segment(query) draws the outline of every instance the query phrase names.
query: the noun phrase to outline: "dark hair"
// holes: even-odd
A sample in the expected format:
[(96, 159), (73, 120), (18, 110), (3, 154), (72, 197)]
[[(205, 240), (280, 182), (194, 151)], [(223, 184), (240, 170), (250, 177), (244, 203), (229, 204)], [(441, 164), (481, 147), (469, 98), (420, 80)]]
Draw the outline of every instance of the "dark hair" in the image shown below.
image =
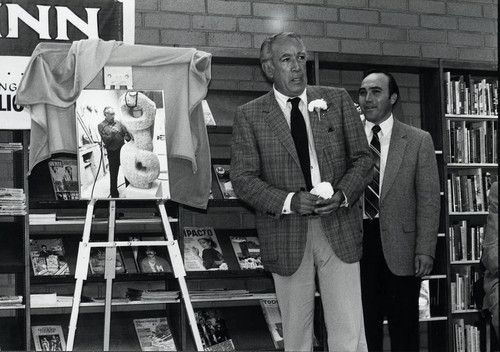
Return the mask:
[(203, 240), (204, 240), (208, 243), (209, 243), (212, 248), (217, 248), (217, 243), (215, 241), (208, 237), (202, 237), (198, 239), (198, 241)]
[(306, 48), (300, 36), (293, 32), (281, 32), (268, 37), (267, 37), (262, 44), (260, 50), (260, 61), (262, 65), (272, 59), (272, 44), (279, 38), (284, 37), (291, 38), (295, 39), (301, 43), (304, 48)]
[(105, 116), (107, 112), (111, 109), (113, 108), (111, 106), (107, 106), (103, 109), (103, 113)]
[(397, 98), (394, 104), (398, 101), (400, 94), (398, 85), (393, 75), (383, 70), (377, 69), (369, 69), (371, 70), (364, 71), (363, 74), (363, 79), (367, 77), (368, 75), (373, 74), (382, 74), (389, 78), (389, 83), (389, 96), (391, 96), (395, 93), (397, 96)]

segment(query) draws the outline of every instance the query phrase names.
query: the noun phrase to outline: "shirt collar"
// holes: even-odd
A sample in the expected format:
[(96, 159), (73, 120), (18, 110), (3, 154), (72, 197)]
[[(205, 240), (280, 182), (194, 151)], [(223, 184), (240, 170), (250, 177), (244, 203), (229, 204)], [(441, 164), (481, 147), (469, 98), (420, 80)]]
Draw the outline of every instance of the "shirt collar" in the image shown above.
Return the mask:
[[(280, 105), (281, 106), (285, 107), (287, 103), (289, 98), (296, 98), (294, 97), (290, 97), (285, 95), (281, 93), (276, 89), (274, 85), (273, 84), (273, 88), (275, 96), (277, 100)], [(298, 96), (304, 104), (306, 107), (307, 105), (307, 88), (305, 88), (303, 92)]]
[[(392, 112), (391, 115), (386, 120), (379, 124), (380, 128), (381, 128), (382, 136), (388, 135), (389, 133), (392, 129), (394, 122), (394, 118)], [(372, 128), (375, 124), (369, 121), (365, 118), (364, 120), (365, 128), (371, 130)]]

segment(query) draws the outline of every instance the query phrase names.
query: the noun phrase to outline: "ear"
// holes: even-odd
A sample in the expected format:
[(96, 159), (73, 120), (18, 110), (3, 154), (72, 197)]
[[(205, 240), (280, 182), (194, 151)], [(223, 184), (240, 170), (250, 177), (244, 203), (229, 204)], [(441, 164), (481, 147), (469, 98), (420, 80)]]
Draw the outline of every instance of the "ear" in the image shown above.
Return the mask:
[(393, 106), (396, 102), (398, 97), (396, 93), (393, 93), (390, 98), (391, 103)]
[(261, 67), (268, 79), (273, 80), (273, 67), (271, 62), (269, 61), (265, 61), (267, 62), (262, 63)]

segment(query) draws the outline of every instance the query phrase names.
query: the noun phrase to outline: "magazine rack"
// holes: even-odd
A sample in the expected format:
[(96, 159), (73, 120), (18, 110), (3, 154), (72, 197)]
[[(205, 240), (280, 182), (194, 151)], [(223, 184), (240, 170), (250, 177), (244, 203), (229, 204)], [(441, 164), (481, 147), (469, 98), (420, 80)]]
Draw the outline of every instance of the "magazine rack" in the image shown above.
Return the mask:
[(110, 337), (111, 307), (112, 293), (112, 281), (115, 277), (116, 251), (117, 247), (124, 246), (166, 246), (168, 250), (170, 257), (174, 274), (178, 280), (197, 350), (203, 352), (203, 347), (194, 312), (190, 299), (185, 278), (186, 274), (178, 243), (174, 238), (168, 219), (167, 213), (165, 207), (165, 200), (158, 200), (157, 203), (161, 216), (162, 223), (165, 231), (166, 241), (114, 241), (116, 218), (116, 201), (111, 199), (109, 203), (108, 242), (90, 242), (90, 233), (92, 222), (92, 218), (96, 199), (92, 199), (88, 202), (82, 240), (79, 245), (79, 249), (75, 274), (76, 281), (67, 342), (67, 350), (72, 352), (74, 342), (83, 286), (83, 281), (87, 279), (91, 248), (96, 247), (105, 247), (105, 263), (104, 276), (106, 283), (104, 341), (103, 350), (108, 352)]

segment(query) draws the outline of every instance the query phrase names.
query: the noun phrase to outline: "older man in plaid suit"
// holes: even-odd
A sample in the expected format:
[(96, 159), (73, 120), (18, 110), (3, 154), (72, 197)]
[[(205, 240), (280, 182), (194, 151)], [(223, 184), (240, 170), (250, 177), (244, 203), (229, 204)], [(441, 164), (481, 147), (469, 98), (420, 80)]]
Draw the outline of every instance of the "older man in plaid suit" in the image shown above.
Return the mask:
[[(311, 351), (313, 343), (313, 317), (316, 287), (314, 278), (317, 274), (328, 336), (329, 351), (366, 351), (363, 321), (359, 273), (359, 263), (362, 253), (362, 211), (359, 201), (360, 196), (372, 177), (371, 170), (373, 163), (359, 115), (345, 89), (307, 85), (306, 66), (307, 53), (301, 38), (293, 33), (280, 33), (266, 39), (261, 48), (261, 64), (265, 73), (274, 83), (273, 90), (261, 97), (238, 108), (233, 126), (231, 178), (236, 195), (256, 209), (257, 229), (261, 243), (263, 264), (272, 273), (282, 315), (285, 347), (286, 351)], [(309, 192), (322, 182), (329, 182), (335, 191), (332, 197), (320, 197)], [(308, 112), (308, 104), (317, 100), (321, 102), (314, 111)]]

